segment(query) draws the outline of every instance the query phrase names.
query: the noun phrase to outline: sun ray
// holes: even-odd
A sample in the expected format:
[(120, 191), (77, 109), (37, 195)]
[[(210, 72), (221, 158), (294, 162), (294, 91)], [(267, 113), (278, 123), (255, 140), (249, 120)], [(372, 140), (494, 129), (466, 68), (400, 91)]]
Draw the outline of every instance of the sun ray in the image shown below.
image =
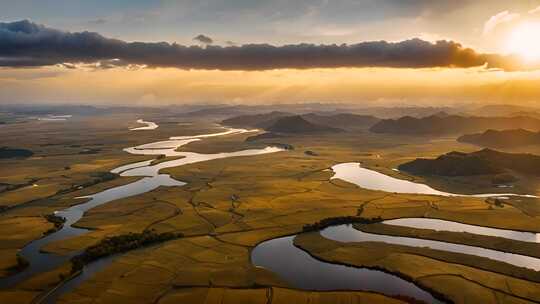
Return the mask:
[(510, 35), (507, 46), (509, 53), (516, 54), (520, 56), (528, 62), (540, 61), (540, 22), (526, 22), (519, 25), (514, 29)]

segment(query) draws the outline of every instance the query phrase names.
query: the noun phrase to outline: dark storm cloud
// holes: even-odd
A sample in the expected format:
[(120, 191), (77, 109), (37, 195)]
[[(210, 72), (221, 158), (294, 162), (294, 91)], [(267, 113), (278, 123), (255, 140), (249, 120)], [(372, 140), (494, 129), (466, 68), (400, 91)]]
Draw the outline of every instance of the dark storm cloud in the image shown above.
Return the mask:
[(204, 44), (211, 44), (213, 43), (213, 39), (205, 35), (201, 34), (200, 34), (192, 39), (195, 41), (197, 41)]
[(416, 68), (425, 67), (467, 67), (480, 66), (486, 63), (492, 67), (502, 67), (503, 60), (499, 56), (480, 54), (451, 41), (441, 41), (432, 43), (417, 39), (408, 40), (396, 43), (383, 41), (365, 42), (349, 45), (325, 45), (303, 44), (276, 46), (265, 44), (250, 44), (239, 46), (206, 46), (205, 48), (197, 46), (186, 46), (161, 42), (157, 43), (129, 42), (107, 38), (92, 32), (77, 32), (71, 33), (49, 28), (27, 21), (0, 23), (0, 66), (18, 67), (31, 66), (41, 66), (70, 63), (102, 63), (105, 68), (122, 65), (145, 65), (151, 67), (174, 67), (184, 69), (253, 70), (288, 68), (380, 67)]

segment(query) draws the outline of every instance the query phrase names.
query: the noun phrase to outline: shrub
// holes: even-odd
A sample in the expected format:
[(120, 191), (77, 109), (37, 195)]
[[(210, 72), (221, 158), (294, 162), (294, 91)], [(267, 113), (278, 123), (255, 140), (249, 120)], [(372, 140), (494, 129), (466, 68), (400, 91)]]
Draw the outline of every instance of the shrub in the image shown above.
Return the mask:
[(141, 233), (132, 233), (105, 238), (98, 243), (85, 249), (83, 253), (72, 258), (72, 272), (75, 272), (81, 269), (87, 264), (98, 259), (115, 254), (125, 252), (139, 248), (166, 241), (179, 238), (183, 236), (181, 233), (167, 232), (161, 233), (157, 233), (152, 230), (146, 230)]

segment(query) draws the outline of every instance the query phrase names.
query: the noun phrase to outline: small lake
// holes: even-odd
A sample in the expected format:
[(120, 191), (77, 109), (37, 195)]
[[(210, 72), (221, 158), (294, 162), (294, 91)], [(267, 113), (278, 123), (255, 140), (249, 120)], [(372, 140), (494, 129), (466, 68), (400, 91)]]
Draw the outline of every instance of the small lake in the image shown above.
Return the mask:
[(395, 178), (373, 170), (362, 168), (360, 163), (354, 162), (350, 163), (343, 163), (335, 165), (332, 168), (335, 174), (331, 179), (340, 179), (366, 189), (382, 191), (393, 193), (414, 194), (423, 194), (443, 196), (486, 197), (502, 197), (509, 196), (532, 197), (538, 197), (533, 195), (524, 195), (509, 193), (499, 193), (477, 194), (470, 195), (445, 192), (434, 189), (427, 185), (406, 180)]
[(380, 242), (390, 244), (402, 245), (416, 247), (425, 247), (433, 249), (456, 253), (465, 254), (483, 257), (517, 266), (531, 269), (536, 271), (540, 271), (540, 259), (532, 257), (473, 246), (449, 243), (441, 241), (437, 241), (408, 237), (391, 236), (364, 232), (356, 229), (351, 225), (338, 225), (326, 228), (320, 231), (322, 236), (328, 239), (341, 242)]
[(435, 298), (429, 293), (410, 282), (391, 274), (380, 271), (328, 263), (314, 258), (305, 251), (295, 246), (293, 242), (295, 236), (288, 236), (265, 241), (256, 246), (251, 253), (251, 260), (253, 265), (264, 268), (271, 271), (292, 287), (305, 290), (317, 290), (321, 291), (336, 290), (352, 290), (376, 292), (390, 296), (397, 295), (404, 295), (430, 303), (443, 303)]
[(438, 231), (459, 232), (465, 232), (474, 234), (498, 237), (519, 241), (536, 243), (540, 243), (540, 234), (538, 233), (518, 231), (486, 227), (461, 223), (445, 220), (426, 218), (402, 218), (398, 219), (388, 220), (381, 222), (385, 224), (404, 227), (424, 229), (429, 229)]

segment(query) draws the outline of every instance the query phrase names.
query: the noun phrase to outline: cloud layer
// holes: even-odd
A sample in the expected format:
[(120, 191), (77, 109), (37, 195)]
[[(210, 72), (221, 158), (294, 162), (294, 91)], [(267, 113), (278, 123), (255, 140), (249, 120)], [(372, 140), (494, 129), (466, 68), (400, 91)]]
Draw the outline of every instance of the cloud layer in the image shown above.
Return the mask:
[(59, 64), (102, 63), (107, 67), (133, 64), (151, 67), (173, 67), (183, 69), (253, 70), (292, 68), (380, 67), (412, 68), (433, 67), (472, 67), (487, 64), (491, 67), (505, 67), (506, 63), (500, 56), (481, 54), (452, 41), (440, 41), (432, 43), (418, 39), (407, 40), (399, 42), (374, 41), (348, 45), (325, 45), (303, 44), (276, 46), (265, 44), (248, 44), (240, 46), (186, 46), (161, 42), (156, 43), (130, 42), (108, 38), (94, 32), (66, 32), (50, 28), (25, 20), (11, 23), (0, 23), (0, 66), (17, 67), (42, 66)]
[(197, 41), (204, 44), (211, 44), (213, 43), (213, 39), (205, 35), (201, 34), (200, 34), (192, 39), (195, 41)]

